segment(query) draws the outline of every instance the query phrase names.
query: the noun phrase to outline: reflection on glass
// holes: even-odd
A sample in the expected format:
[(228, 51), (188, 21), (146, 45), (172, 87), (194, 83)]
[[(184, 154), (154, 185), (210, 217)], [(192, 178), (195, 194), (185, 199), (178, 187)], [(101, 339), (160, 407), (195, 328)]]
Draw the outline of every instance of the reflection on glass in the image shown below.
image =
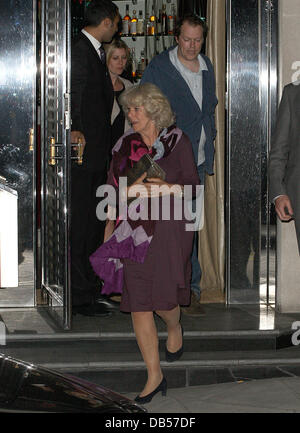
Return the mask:
[[(263, 302), (274, 302), (274, 251), (274, 236), (268, 200), (267, 172), (268, 170), (267, 161), (272, 112), (277, 103), (271, 93), (271, 86), (275, 86), (277, 74), (276, 64), (271, 63), (276, 56), (276, 48), (270, 43), (268, 29), (263, 23), (274, 18), (270, 13), (258, 0), (251, 1), (251, 7), (239, 0), (231, 0), (228, 15), (229, 38), (228, 45), (228, 155), (228, 176), (227, 191), (229, 203), (227, 216), (228, 252), (227, 272), (228, 278), (228, 303), (236, 303), (259, 304)], [(276, 32), (276, 26), (272, 26), (272, 32)], [(259, 31), (252, 31), (255, 27)]]
[(17, 305), (34, 305), (34, 268), (33, 245), (33, 173), (34, 167), (33, 152), (29, 152), (29, 130), (34, 128), (34, 118), (35, 70), (35, 50), (33, 34), (34, 26), (32, 4), (32, 0), (25, 0), (21, 2), (1, 2), (0, 7), (0, 132), (0, 173), (7, 181), (7, 185), (17, 193), (18, 197), (18, 254), (19, 276), (18, 287), (1, 290), (0, 305), (10, 306)]
[(260, 238), (259, 215), (259, 197), (254, 189), (249, 188), (246, 190), (236, 191), (231, 194), (231, 255), (231, 287), (235, 290), (250, 290), (258, 287), (259, 277), (259, 242)]
[(275, 328), (275, 312), (274, 308), (264, 305), (260, 305), (259, 327), (259, 330), (274, 330)]

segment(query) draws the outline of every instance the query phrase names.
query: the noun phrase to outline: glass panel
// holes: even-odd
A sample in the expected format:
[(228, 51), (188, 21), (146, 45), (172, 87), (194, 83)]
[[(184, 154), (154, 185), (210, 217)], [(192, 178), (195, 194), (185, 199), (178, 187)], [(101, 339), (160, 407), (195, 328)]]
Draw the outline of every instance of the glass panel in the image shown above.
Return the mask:
[(48, 0), (43, 3), (44, 24), (43, 29), (43, 64), (45, 68), (42, 72), (44, 76), (42, 91), (42, 160), (43, 183), (42, 206), (42, 253), (43, 275), (43, 286), (46, 290), (49, 300), (49, 309), (51, 313), (65, 329), (70, 328), (69, 299), (68, 247), (69, 203), (69, 148), (66, 144), (68, 137), (68, 133), (66, 121), (66, 113), (68, 109), (68, 85), (69, 81), (67, 25), (68, 13), (66, 0)]
[(35, 272), (35, 241), (34, 194), (35, 152), (34, 145), (35, 123), (35, 76), (36, 72), (35, 57), (35, 12), (32, 0), (23, 0), (11, 2), (1, 2), (0, 7), (0, 174), (3, 178), (0, 197), (1, 205), (1, 223), (2, 237), (0, 256), (0, 276), (2, 267), (2, 282), (0, 282), (0, 306), (33, 306), (35, 302), (34, 298)]
[(270, 148), (271, 138), (276, 119), (277, 105), (277, 36), (278, 20), (277, 16), (278, 6), (277, 0), (273, 1), (260, 2), (261, 12), (261, 24), (264, 31), (261, 32), (260, 78), (260, 95), (262, 110), (262, 125), (261, 168), (261, 180), (262, 184), (261, 195), (261, 212), (262, 216), (261, 237), (261, 255), (260, 286), (260, 300), (269, 304), (275, 304), (275, 277), (276, 255), (276, 218), (274, 208), (269, 204), (268, 185), (268, 156)]
[[(267, 191), (267, 164), (273, 109), (276, 105), (276, 55), (274, 56), (271, 42), (272, 32), (277, 30), (271, 27), (274, 11), (274, 2), (262, 2), (258, 0), (230, 0), (228, 11), (229, 33), (228, 56), (228, 164), (227, 191), (228, 197), (227, 220), (227, 299), (229, 303), (254, 303), (269, 302), (274, 299), (274, 278), (275, 272), (274, 249), (270, 248), (275, 244), (273, 238), (271, 244), (271, 234), (275, 235), (270, 225), (270, 210)], [(273, 274), (269, 274), (272, 268)]]

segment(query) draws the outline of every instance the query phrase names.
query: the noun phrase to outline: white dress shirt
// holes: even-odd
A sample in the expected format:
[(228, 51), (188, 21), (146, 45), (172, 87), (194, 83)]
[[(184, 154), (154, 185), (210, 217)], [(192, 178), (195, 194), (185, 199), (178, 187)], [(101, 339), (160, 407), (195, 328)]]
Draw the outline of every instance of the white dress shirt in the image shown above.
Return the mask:
[(102, 44), (95, 38), (89, 33), (83, 29), (81, 31), (90, 41), (94, 47), (97, 53), (101, 60), (101, 58), (99, 48), (100, 48)]

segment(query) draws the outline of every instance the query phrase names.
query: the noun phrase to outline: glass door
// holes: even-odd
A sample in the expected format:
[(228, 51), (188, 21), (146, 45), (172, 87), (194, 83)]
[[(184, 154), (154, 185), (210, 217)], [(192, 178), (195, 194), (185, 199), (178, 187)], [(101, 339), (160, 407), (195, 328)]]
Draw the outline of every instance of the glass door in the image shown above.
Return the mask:
[(70, 139), (70, 23), (69, 4), (68, 0), (43, 0), (42, 5), (42, 15), (41, 108), (42, 191), (41, 203), (42, 209), (41, 215), (42, 221), (41, 241), (42, 247), (42, 288), (48, 302), (48, 309), (51, 315), (59, 325), (65, 329), (70, 329), (71, 325), (69, 229), (70, 217), (69, 213), (70, 205), (70, 162), (71, 156)]
[(229, 0), (227, 4), (227, 87), (228, 104), (227, 117), (227, 183), (226, 187), (227, 203), (227, 303), (232, 304), (275, 304), (275, 224), (276, 220), (270, 210), (268, 192), (268, 156), (272, 132), (275, 124), (277, 101), (277, 18), (278, 4), (277, 0), (263, 2), (259, 0)]
[(35, 2), (31, 0), (0, 1), (0, 210), (0, 307), (30, 307), (35, 305), (35, 277), (36, 247), (35, 236), (36, 230), (35, 207), (35, 136), (36, 132), (35, 121), (35, 82), (36, 78), (35, 33)]

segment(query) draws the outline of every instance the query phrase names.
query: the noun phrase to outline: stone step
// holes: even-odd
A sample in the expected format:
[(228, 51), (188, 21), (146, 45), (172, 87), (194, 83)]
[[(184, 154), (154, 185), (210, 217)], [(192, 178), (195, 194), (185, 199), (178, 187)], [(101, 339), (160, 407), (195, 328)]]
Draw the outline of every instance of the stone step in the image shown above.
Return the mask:
[[(52, 340), (20, 341), (16, 342), (8, 341), (6, 345), (0, 348), (1, 352), (13, 357), (37, 364), (41, 364), (53, 368), (81, 368), (120, 368), (134, 366), (138, 367), (143, 366), (143, 361), (134, 336), (110, 337), (104, 336), (98, 339), (72, 340)], [(287, 336), (270, 335), (269, 337), (260, 335), (254, 336), (211, 337), (207, 336), (203, 337), (185, 335), (184, 342), (184, 353), (182, 359), (174, 364), (201, 365), (226, 365), (230, 363), (238, 364), (247, 360), (251, 363), (267, 360), (274, 362), (286, 359), (300, 360), (300, 346), (291, 346)], [(162, 362), (164, 362), (165, 336), (160, 336), (159, 348)], [(290, 347), (281, 348), (280, 343), (284, 336)], [(166, 363), (166, 367), (174, 365)]]
[[(253, 369), (257, 372), (265, 369), (278, 372), (280, 366), (291, 368), (300, 368), (300, 347), (290, 345), (290, 334), (273, 332), (205, 333), (186, 332), (184, 342), (185, 351), (181, 359), (171, 364), (166, 362), (164, 352), (166, 333), (160, 333), (160, 355), (162, 368), (168, 380), (169, 387), (176, 387), (197, 385), (221, 378), (228, 380), (237, 377), (232, 371), (238, 369)], [(0, 346), (0, 352), (9, 356), (49, 368), (82, 377), (120, 392), (135, 392), (140, 390), (146, 379), (146, 369), (133, 334), (111, 335), (103, 333), (101, 337), (80, 338), (67, 340), (60, 338), (16, 340), (8, 340), (6, 346)], [(283, 343), (289, 343), (289, 347), (279, 349), (280, 345), (284, 347)]]
[[(192, 352), (234, 350), (276, 350), (287, 347), (292, 346), (292, 332), (287, 330), (253, 331), (191, 331), (185, 330), (184, 336), (185, 352)], [(139, 351), (134, 333), (130, 332), (116, 333), (118, 332), (70, 333), (65, 332), (49, 334), (36, 334), (24, 333), (11, 333), (6, 336), (6, 345), (13, 347), (32, 347), (33, 342), (36, 349), (50, 345), (60, 347), (69, 347), (75, 350), (78, 345), (82, 348), (86, 344), (94, 346), (96, 350), (100, 344), (102, 353), (118, 353)], [(158, 332), (160, 343), (160, 350), (164, 350), (167, 337), (167, 332)]]
[[(237, 352), (202, 352), (184, 353), (180, 360), (170, 364), (163, 359), (165, 354), (161, 353), (161, 363), (163, 374), (167, 379), (169, 388), (179, 388), (189, 386), (195, 386), (236, 381), (240, 381), (289, 376), (300, 374), (300, 354), (298, 348), (288, 348), (281, 351)], [(142, 357), (132, 354), (110, 355), (108, 360), (90, 361), (76, 365), (73, 361), (67, 364), (51, 363), (45, 363), (43, 366), (57, 370), (66, 374), (70, 374), (109, 388), (121, 393), (139, 392), (143, 387), (147, 379), (146, 369)]]

